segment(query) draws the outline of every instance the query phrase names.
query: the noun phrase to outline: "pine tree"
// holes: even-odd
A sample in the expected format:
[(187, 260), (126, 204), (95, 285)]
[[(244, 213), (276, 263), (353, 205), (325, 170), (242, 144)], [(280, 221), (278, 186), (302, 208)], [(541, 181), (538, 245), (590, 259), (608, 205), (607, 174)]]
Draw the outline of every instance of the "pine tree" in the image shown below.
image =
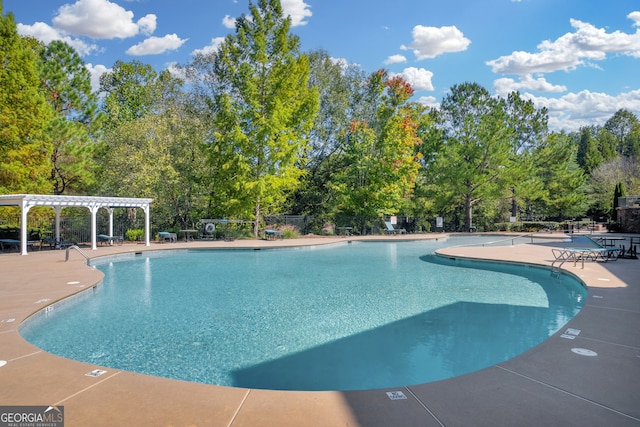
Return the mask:
[(13, 15), (10, 13), (0, 18), (0, 193), (18, 193), (23, 192), (48, 193), (52, 190), (46, 178), (50, 169), (51, 144), (46, 141), (43, 132), (53, 113), (40, 90), (40, 83), (36, 50), (38, 44), (32, 39), (24, 39), (18, 35)]
[(625, 196), (625, 193), (624, 188), (622, 182), (618, 182), (615, 187), (614, 192), (613, 202), (613, 206), (614, 216), (617, 223), (618, 220), (618, 216), (619, 198)]
[(59, 194), (66, 192), (81, 193), (93, 184), (95, 178), (94, 173), (96, 167), (93, 156), (95, 144), (91, 137), (99, 128), (101, 115), (97, 114), (97, 98), (92, 92), (89, 72), (77, 52), (69, 45), (61, 41), (53, 41), (40, 49), (42, 87), (49, 103), (56, 113), (54, 118), (47, 127), (46, 134), (51, 140), (53, 145), (50, 176), (54, 193)]

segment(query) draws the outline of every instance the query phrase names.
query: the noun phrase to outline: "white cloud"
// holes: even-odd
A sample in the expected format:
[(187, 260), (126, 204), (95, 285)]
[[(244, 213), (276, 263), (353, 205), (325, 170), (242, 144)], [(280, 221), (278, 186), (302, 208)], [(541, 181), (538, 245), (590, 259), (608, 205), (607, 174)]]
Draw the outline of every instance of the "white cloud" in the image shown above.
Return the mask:
[(472, 41), (464, 37), (463, 33), (454, 26), (434, 27), (429, 27), (418, 25), (412, 30), (413, 42), (408, 46), (401, 45), (401, 49), (406, 50), (412, 50), (418, 60), (434, 58), (444, 53), (465, 51)]
[(228, 15), (225, 15), (222, 21), (223, 26), (226, 28), (230, 29), (234, 29), (235, 28), (236, 18), (234, 18)]
[(89, 72), (91, 77), (91, 86), (93, 92), (98, 92), (100, 88), (100, 84), (99, 82), (100, 76), (106, 72), (110, 72), (113, 70), (103, 66), (105, 65), (98, 64), (94, 67), (91, 63), (85, 64), (85, 66)]
[[(312, 16), (312, 12), (308, 9), (312, 6), (305, 3), (304, 0), (281, 0), (282, 11), (284, 16), (291, 16), (291, 23), (292, 27), (302, 26), (308, 23), (305, 19)], [(232, 17), (229, 15), (225, 15), (222, 21), (223, 27), (234, 30), (236, 22), (236, 18)], [(247, 20), (252, 17), (247, 16)]]
[(578, 93), (569, 93), (559, 98), (537, 97), (530, 94), (523, 94), (523, 98), (532, 100), (537, 108), (547, 107), (549, 117), (549, 129), (557, 131), (561, 130), (570, 131), (575, 131), (584, 126), (602, 125), (620, 109), (625, 109), (640, 114), (640, 88), (616, 96), (585, 90)]
[(166, 68), (173, 77), (181, 79), (184, 81), (188, 81), (188, 70), (176, 62), (175, 61), (166, 64)]
[(390, 56), (389, 56), (385, 62), (383, 63), (388, 64), (392, 64), (408, 62), (405, 56), (398, 54)]
[[(413, 87), (414, 91), (428, 90), (433, 91), (434, 89), (433, 85), (431, 81), (434, 73), (423, 68), (410, 67), (403, 70), (402, 73), (398, 73)], [(399, 74), (394, 73), (390, 73), (390, 77), (392, 77)]]
[(339, 66), (342, 70), (346, 70), (349, 66), (350, 65), (347, 59), (345, 58), (338, 58), (330, 57), (330, 61), (334, 64)]
[(541, 92), (553, 92), (557, 93), (566, 91), (567, 87), (563, 85), (554, 85), (546, 81), (546, 79), (542, 77), (534, 79), (529, 73), (520, 77), (519, 81), (509, 78), (500, 78), (494, 81), (494, 88), (496, 93), (501, 96), (505, 96), (513, 91), (530, 90)]
[(37, 22), (32, 25), (17, 24), (17, 31), (22, 36), (30, 36), (40, 41), (46, 45), (55, 40), (60, 40), (65, 42), (71, 46), (79, 55), (84, 56), (99, 50), (96, 44), (88, 44), (76, 38), (73, 38), (54, 28), (43, 22)]
[(311, 6), (305, 3), (304, 0), (281, 0), (281, 4), (283, 11), (283, 15), (291, 17), (291, 23), (292, 27), (302, 26), (308, 23), (305, 19), (312, 16), (312, 13), (309, 9)]
[(425, 106), (438, 109), (439, 107), (440, 109), (440, 104), (435, 97), (431, 96), (422, 96), (418, 98), (416, 102)]
[(207, 55), (216, 52), (219, 48), (222, 43), (225, 39), (225, 37), (217, 37), (212, 39), (210, 45), (205, 46), (201, 49), (195, 49), (192, 53), (193, 56), (200, 55)]
[[(520, 51), (487, 62), (486, 64), (492, 67), (493, 72), (509, 74), (525, 74), (551, 72), (561, 70), (572, 70), (581, 65), (589, 65), (591, 61), (600, 61), (606, 59), (607, 54), (621, 54), (640, 58), (640, 28), (633, 35), (616, 31), (607, 34), (606, 30), (578, 20), (570, 19), (571, 26), (577, 31), (565, 34), (554, 41), (545, 40), (538, 45), (538, 52), (533, 53)], [(639, 27), (640, 19), (640, 12), (633, 12), (626, 16), (635, 21), (635, 25)]]
[(188, 39), (181, 39), (175, 34), (169, 34), (162, 37), (151, 37), (146, 39), (142, 42), (131, 47), (125, 52), (127, 55), (138, 56), (160, 54), (170, 50), (175, 50), (181, 47)]
[(140, 31), (148, 35), (155, 30), (156, 22), (156, 16), (151, 14), (147, 15), (136, 22), (133, 21), (134, 13), (126, 10), (117, 4), (106, 0), (78, 0), (73, 4), (67, 4), (60, 7), (56, 16), (52, 20), (54, 26), (70, 34), (87, 36), (96, 39), (128, 38), (137, 35)]
[(137, 21), (141, 33), (148, 35), (152, 34), (155, 30), (157, 25), (156, 19), (156, 15), (152, 14), (149, 14)]

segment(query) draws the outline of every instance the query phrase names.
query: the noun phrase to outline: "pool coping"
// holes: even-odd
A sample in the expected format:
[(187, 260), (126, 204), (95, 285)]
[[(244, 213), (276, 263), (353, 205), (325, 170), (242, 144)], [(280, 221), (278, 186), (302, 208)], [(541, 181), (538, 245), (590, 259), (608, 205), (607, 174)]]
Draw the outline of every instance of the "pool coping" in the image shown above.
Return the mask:
[[(584, 267), (564, 264), (563, 270), (576, 276), (587, 285), (589, 293), (582, 311), (563, 328), (543, 343), (515, 358), (480, 371), (447, 380), (407, 387), (353, 392), (297, 392), (245, 389), (204, 385), (137, 374), (74, 361), (49, 354), (24, 341), (18, 333), (20, 323), (30, 315), (52, 303), (97, 285), (103, 279), (100, 272), (87, 266), (78, 253), (66, 264), (62, 251), (42, 251), (23, 256), (12, 254), (0, 255), (0, 267), (4, 273), (0, 281), (0, 359), (9, 361), (0, 370), (0, 405), (65, 405), (65, 426), (86, 425), (186, 425), (241, 426), (268, 425), (300, 426), (337, 425), (366, 426), (409, 425), (638, 425), (640, 421), (640, 338), (636, 329), (640, 321), (640, 261), (624, 260), (607, 263), (586, 263)], [(438, 250), (441, 254), (463, 258), (527, 263), (549, 267), (552, 260), (550, 248), (560, 236), (549, 236), (549, 244), (521, 245), (506, 247), (461, 247)], [(346, 238), (310, 238), (279, 241), (194, 242), (174, 244), (155, 244), (148, 248), (135, 245), (100, 248), (90, 253), (91, 257), (149, 250), (187, 248), (263, 248), (344, 242)], [(433, 235), (376, 237), (362, 240), (396, 240), (439, 237)], [(576, 348), (593, 349), (599, 356), (588, 357), (572, 352)], [(106, 371), (98, 376), (86, 376), (97, 370)]]

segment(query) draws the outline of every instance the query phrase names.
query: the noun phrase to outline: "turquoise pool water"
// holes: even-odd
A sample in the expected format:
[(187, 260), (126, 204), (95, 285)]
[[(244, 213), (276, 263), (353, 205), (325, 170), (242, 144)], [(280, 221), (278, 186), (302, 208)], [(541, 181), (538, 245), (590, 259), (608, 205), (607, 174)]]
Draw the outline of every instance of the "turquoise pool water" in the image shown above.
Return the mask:
[(577, 281), (568, 277), (552, 278), (548, 269), (434, 259), (431, 253), (438, 248), (464, 242), (453, 237), (446, 241), (380, 242), (359, 242), (300, 248), (258, 250), (203, 250), (161, 251), (101, 260), (93, 264), (105, 273), (104, 283), (78, 301), (58, 307), (24, 324), (20, 331), (28, 341), (52, 353), (101, 366), (202, 383), (255, 388), (293, 390), (353, 390), (401, 386), (439, 380), (478, 370), (518, 355), (548, 338), (579, 311), (587, 293)]

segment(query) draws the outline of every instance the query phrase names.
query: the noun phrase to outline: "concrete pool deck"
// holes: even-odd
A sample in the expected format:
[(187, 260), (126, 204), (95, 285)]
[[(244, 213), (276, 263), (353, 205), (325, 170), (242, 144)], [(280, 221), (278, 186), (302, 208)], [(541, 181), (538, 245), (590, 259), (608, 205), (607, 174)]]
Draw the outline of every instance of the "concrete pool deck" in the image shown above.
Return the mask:
[[(588, 296), (582, 311), (563, 328), (541, 344), (514, 358), (483, 370), (447, 380), (391, 389), (345, 392), (292, 392), (221, 387), (153, 377), (75, 361), (49, 354), (23, 340), (18, 332), (20, 323), (32, 314), (61, 299), (99, 284), (103, 273), (86, 266), (85, 259), (75, 250), (70, 251), (70, 261), (65, 263), (65, 251), (43, 250), (24, 256), (14, 253), (0, 255), (0, 360), (8, 362), (0, 368), (0, 405), (64, 405), (65, 426), (362, 426), (527, 426), (551, 425), (574, 426), (640, 426), (640, 261), (624, 259), (606, 263), (565, 263), (562, 269), (581, 279), (588, 286)], [(560, 235), (548, 235), (532, 244), (498, 247), (462, 247), (439, 250), (448, 257), (514, 261), (549, 266), (553, 260), (551, 247), (567, 246)], [(241, 240), (230, 242), (199, 242), (99, 247), (96, 251), (84, 250), (91, 257), (148, 250), (188, 248), (265, 248), (286, 245), (296, 246), (345, 241), (345, 238), (301, 238), (281, 241)], [(378, 237), (372, 239), (434, 238), (438, 235), (421, 235)], [(106, 371), (98, 376), (86, 376), (96, 370)], [(597, 356), (585, 356), (585, 350), (596, 352)]]

